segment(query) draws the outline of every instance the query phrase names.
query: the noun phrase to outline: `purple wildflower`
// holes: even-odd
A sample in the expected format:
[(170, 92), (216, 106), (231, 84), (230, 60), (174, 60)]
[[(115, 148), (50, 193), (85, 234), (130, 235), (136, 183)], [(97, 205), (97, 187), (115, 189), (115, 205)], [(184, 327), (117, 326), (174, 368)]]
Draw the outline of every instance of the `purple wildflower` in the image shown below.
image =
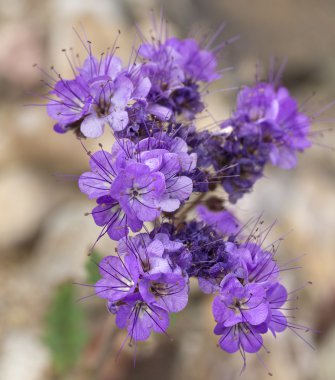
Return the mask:
[(269, 312), (269, 307), (265, 295), (265, 291), (261, 284), (248, 284), (243, 286), (234, 275), (227, 275), (220, 285), (220, 291), (219, 295), (215, 297), (213, 304), (213, 314), (217, 323), (223, 323), (226, 328), (241, 323), (247, 323), (253, 325), (258, 325), (265, 321)]
[(174, 37), (166, 40), (166, 46), (172, 47), (178, 54), (176, 57), (178, 63), (182, 68), (185, 73), (187, 79), (197, 82), (199, 81), (206, 82), (211, 82), (220, 78), (220, 76), (217, 72), (217, 60), (214, 54), (207, 50), (202, 50), (196, 40), (190, 38), (183, 40)]
[(135, 214), (138, 219), (144, 221), (152, 221), (160, 215), (160, 211), (159, 202), (161, 197), (166, 190), (165, 179), (163, 174), (159, 172), (151, 172), (149, 167), (146, 165), (135, 163), (127, 166), (126, 169), (120, 171), (113, 183), (110, 190), (116, 200), (118, 200), (122, 208), (127, 215), (134, 215)]
[(220, 211), (213, 211), (209, 210), (206, 206), (200, 205), (197, 208), (197, 212), (201, 220), (203, 221), (208, 225), (212, 226), (215, 230), (223, 236), (233, 235), (237, 233), (240, 229), (240, 225), (238, 221), (234, 215), (228, 211), (224, 210)]
[(180, 312), (187, 305), (189, 292), (188, 277), (178, 266), (172, 264), (170, 254), (180, 249), (182, 244), (169, 239), (168, 234), (160, 233), (152, 239), (148, 234), (139, 234), (133, 237), (125, 237), (119, 241), (117, 250), (118, 256), (109, 256), (102, 260), (99, 266), (102, 277), (95, 285), (97, 295), (108, 300), (108, 308), (112, 314), (116, 314), (116, 323), (119, 328), (128, 328), (128, 335), (131, 340), (146, 340), (149, 336), (151, 331), (160, 332), (165, 332), (169, 322), (168, 312)]
[[(158, 239), (151, 239), (148, 234), (139, 234), (132, 238), (126, 237), (119, 241), (118, 250), (121, 255), (131, 255), (137, 259), (141, 276), (145, 278), (147, 276), (155, 276), (158, 278), (163, 273), (174, 273), (168, 257), (165, 257), (164, 253), (165, 249), (163, 243)], [(178, 270), (174, 272), (178, 273)]]
[(131, 98), (133, 90), (133, 85), (131, 81), (124, 76), (120, 76), (113, 82), (108, 80), (96, 81), (91, 85), (90, 92), (93, 99), (89, 109), (88, 114), (83, 121), (81, 125), (81, 131), (86, 137), (95, 138), (100, 137), (103, 133), (105, 124), (108, 124), (113, 130), (118, 131), (122, 130), (128, 125), (128, 114), (126, 111), (126, 107)]
[(141, 229), (143, 225), (142, 221), (138, 219), (135, 213), (128, 212), (127, 215), (120, 205), (118, 201), (109, 196), (104, 196), (97, 199), (97, 205), (92, 211), (92, 215), (97, 226), (103, 227), (98, 239), (107, 233), (112, 240), (119, 240), (128, 234), (130, 228), (133, 232), (137, 232)]
[(196, 114), (201, 112), (204, 108), (199, 87), (199, 82), (208, 83), (220, 78), (216, 70), (217, 64), (217, 60), (214, 54), (207, 50), (202, 50), (197, 42), (193, 39), (180, 40), (176, 38), (170, 38), (165, 41), (160, 41), (156, 44), (144, 43), (139, 47), (139, 55), (144, 59), (144, 63), (143, 67), (152, 83), (152, 87), (148, 97), (150, 104), (148, 108), (160, 110), (157, 112), (150, 111), (161, 119), (163, 115), (167, 121), (172, 115), (182, 115), (190, 120), (194, 119)]
[(308, 136), (310, 125), (310, 121), (307, 116), (299, 112), (296, 100), (291, 97), (289, 91), (284, 87), (277, 88), (271, 83), (260, 82), (253, 87), (246, 87), (238, 94), (236, 110), (234, 116), (237, 124), (242, 124), (240, 128), (239, 135), (257, 135), (262, 140), (264, 144), (268, 144), (270, 149), (269, 157), (272, 164), (285, 169), (292, 169), (296, 164), (296, 151), (302, 151), (311, 145)]
[(122, 69), (122, 63), (120, 59), (115, 56), (114, 52), (110, 52), (101, 56), (99, 60), (93, 56), (89, 46), (89, 56), (85, 60), (82, 66), (77, 68), (79, 76), (89, 84), (93, 83), (98, 80), (104, 78), (110, 80), (115, 80), (117, 76), (121, 73)]
[(292, 169), (296, 164), (296, 152), (306, 150), (311, 144), (308, 138), (310, 121), (307, 116), (299, 112), (297, 103), (290, 95), (287, 89), (283, 87), (276, 88), (272, 83), (261, 82), (252, 87), (246, 87), (238, 93), (236, 110), (232, 118), (222, 124), (222, 128), (232, 128), (232, 132), (228, 136), (223, 146), (222, 153), (223, 162), (220, 164), (229, 166), (226, 177), (223, 181), (223, 186), (229, 195), (229, 199), (234, 203), (245, 193), (250, 191), (254, 183), (263, 176), (264, 167), (268, 162), (285, 169)]
[(275, 283), (267, 290), (266, 297), (269, 303), (270, 311), (267, 320), (263, 323), (264, 333), (269, 329), (275, 338), (277, 332), (283, 332), (287, 327), (289, 325), (286, 317), (280, 309), (286, 303), (288, 294), (284, 286), (279, 283)]
[(117, 175), (117, 169), (115, 165), (115, 157), (110, 153), (102, 149), (101, 151), (96, 152), (90, 156), (90, 160), (89, 162), (91, 171), (83, 173), (80, 177), (78, 183), (80, 190), (84, 193), (91, 199), (97, 198), (110, 195), (111, 186), (114, 180)]
[[(113, 239), (118, 239), (128, 234), (128, 227), (135, 232), (139, 231), (145, 221), (151, 221), (159, 217), (162, 211), (169, 212), (175, 212), (185, 200), (189, 198), (193, 189), (192, 179), (185, 175), (181, 175), (186, 169), (193, 170), (196, 157), (188, 155), (183, 145), (178, 138), (172, 139), (168, 143), (152, 138), (147, 138), (135, 144), (130, 139), (120, 139), (115, 142), (110, 153), (102, 149), (94, 154), (90, 154), (90, 162), (91, 172), (83, 173), (79, 179), (79, 189), (92, 199), (96, 198), (98, 205), (93, 210), (92, 214), (97, 225), (104, 227), (101, 236), (106, 232)], [(174, 153), (166, 149), (156, 149), (154, 145), (158, 146), (162, 145), (170, 148)]]
[(244, 285), (232, 274), (225, 277), (220, 286), (220, 293), (215, 298), (213, 304), (213, 314), (217, 323), (214, 329), (214, 333), (221, 336), (219, 343), (220, 347), (227, 352), (233, 353), (239, 350), (244, 361), (244, 370), (245, 366), (245, 352), (252, 353), (258, 352), (263, 346), (263, 340), (260, 333), (264, 333), (265, 322), (270, 312), (268, 302), (265, 291), (261, 284), (248, 284)]
[(92, 99), (90, 95), (88, 86), (80, 77), (72, 80), (68, 80), (60, 79), (54, 86), (50, 92), (55, 98), (50, 100), (47, 106), (48, 115), (57, 122), (54, 127), (55, 131), (59, 133), (64, 133), (71, 130), (79, 131), (81, 123), (87, 114)]
[(184, 224), (182, 229), (175, 235), (177, 239), (181, 241), (188, 249), (190, 256), (187, 256), (187, 272), (189, 276), (198, 278), (200, 289), (206, 293), (214, 293), (218, 291), (220, 283), (226, 274), (231, 270), (232, 266), (231, 256), (227, 248), (227, 244), (224, 240), (211, 226), (207, 226), (200, 222), (192, 221)]
[(278, 279), (280, 270), (274, 258), (274, 252), (267, 251), (262, 249), (262, 247), (258, 244), (250, 242), (246, 242), (248, 243), (241, 244), (238, 251), (234, 252), (235, 258), (238, 253), (240, 259), (244, 266), (246, 271), (246, 276), (245, 280), (249, 282), (261, 283), (267, 288), (269, 284), (276, 282)]
[(123, 69), (121, 61), (111, 51), (105, 56), (101, 56), (100, 60), (93, 56), (90, 49), (86, 47), (89, 55), (81, 67), (72, 67), (75, 78), (71, 80), (63, 80), (59, 74), (55, 84), (51, 85), (50, 95), (55, 96), (49, 102), (47, 107), (49, 115), (58, 122), (55, 127), (56, 132), (64, 133), (71, 129), (75, 129), (82, 136), (96, 138), (102, 135), (106, 124), (110, 126), (113, 131), (122, 131), (127, 127), (129, 120), (129, 114), (136, 103), (145, 100), (151, 86), (150, 80), (143, 73), (140, 66), (132, 67), (127, 70)]
[[(252, 190), (256, 181), (263, 176), (264, 168), (268, 163), (289, 170), (297, 164), (297, 152), (302, 152), (311, 145), (309, 140), (310, 118), (300, 111), (296, 101), (285, 87), (277, 84), (278, 79), (260, 82), (239, 91), (234, 112), (229, 119), (221, 123), (219, 131), (205, 130), (197, 131), (195, 123), (196, 116), (205, 109), (203, 98), (207, 85), (220, 77), (216, 53), (225, 45), (210, 48), (221, 29), (203, 45), (193, 39), (163, 38), (167, 34), (162, 24), (151, 44), (144, 37), (134, 60), (124, 68), (120, 59), (115, 56), (116, 46), (96, 59), (92, 54), (90, 41), (82, 42), (89, 56), (81, 63), (65, 54), (72, 68), (73, 78), (64, 80), (53, 68), (50, 79), (47, 110), (56, 123), (54, 129), (61, 134), (72, 130), (80, 137), (96, 138), (102, 136), (107, 125), (111, 128), (115, 141), (110, 151), (102, 149), (92, 154), (88, 150), (90, 170), (81, 175), (78, 182), (80, 190), (97, 203), (90, 214), (101, 230), (98, 240), (105, 235), (118, 242), (115, 256), (107, 256), (98, 264), (101, 277), (93, 287), (97, 296), (105, 300), (109, 311), (116, 316), (116, 326), (127, 329), (127, 339), (137, 342), (148, 339), (152, 332), (165, 333), (169, 325), (169, 314), (183, 310), (188, 302), (190, 277), (196, 278), (203, 293), (214, 295), (212, 310), (216, 323), (214, 333), (219, 336), (219, 346), (230, 354), (239, 350), (245, 363), (245, 353), (257, 353), (263, 346), (263, 335), (269, 331), (275, 336), (286, 329), (300, 330), (303, 326), (289, 322), (291, 317), (283, 313), (288, 294), (279, 277), (280, 269), (275, 259), (276, 248), (262, 248), (263, 234), (256, 228), (246, 237), (239, 221), (226, 208), (224, 198), (205, 194), (222, 186), (232, 204)], [(191, 208), (198, 212), (195, 219), (189, 216)]]
[(169, 325), (169, 316), (166, 310), (154, 305), (147, 304), (141, 297), (139, 293), (136, 293), (133, 297), (129, 297), (127, 302), (119, 306), (116, 312), (116, 325), (120, 328), (126, 328), (131, 341), (142, 341), (148, 339), (152, 331), (158, 333), (165, 333)]
[(164, 273), (158, 277), (156, 274), (144, 276), (143, 280), (139, 283), (139, 290), (144, 300), (148, 303), (157, 305), (169, 312), (179, 312), (187, 305), (189, 289), (186, 278), (180, 274), (170, 273)]
[(225, 351), (229, 353), (234, 353), (240, 351), (245, 363), (245, 352), (250, 353), (255, 353), (259, 351), (263, 345), (263, 340), (261, 335), (257, 332), (253, 326), (248, 325), (244, 323), (240, 323), (229, 327), (225, 327), (223, 323), (220, 323), (215, 326), (214, 331), (215, 335), (221, 335), (221, 338), (219, 340), (219, 346)]
[(95, 285), (96, 293), (99, 297), (107, 299), (113, 302), (118, 301), (133, 293), (137, 285), (139, 277), (139, 273), (136, 259), (130, 256), (127, 256), (123, 258), (115, 256), (106, 256), (99, 264), (99, 270), (102, 277)]

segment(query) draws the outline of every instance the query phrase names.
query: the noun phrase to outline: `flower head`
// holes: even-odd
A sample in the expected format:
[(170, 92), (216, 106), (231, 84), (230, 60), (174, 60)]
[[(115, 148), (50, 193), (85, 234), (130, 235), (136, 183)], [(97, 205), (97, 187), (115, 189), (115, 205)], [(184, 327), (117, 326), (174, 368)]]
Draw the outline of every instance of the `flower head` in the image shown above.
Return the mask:
[(247, 323), (253, 325), (258, 325), (265, 321), (269, 312), (269, 307), (265, 295), (265, 291), (262, 285), (253, 283), (244, 285), (233, 275), (227, 275), (220, 284), (220, 291), (219, 295), (215, 297), (213, 304), (213, 314), (217, 322), (223, 323), (225, 327), (236, 325), (238, 323)]
[(139, 292), (127, 300), (124, 304), (120, 305), (116, 313), (116, 325), (120, 328), (126, 328), (131, 341), (143, 341), (148, 339), (152, 331), (158, 333), (165, 333), (169, 325), (169, 315), (166, 310), (154, 305), (147, 304), (141, 297)]
[(155, 113), (158, 117), (165, 114), (165, 120), (173, 118), (177, 115), (183, 115), (189, 120), (194, 119), (196, 114), (200, 113), (204, 108), (199, 87), (199, 83), (209, 83), (219, 78), (217, 71), (217, 60), (215, 54), (208, 50), (201, 48), (196, 40), (190, 38), (183, 40), (173, 37), (157, 43), (143, 43), (139, 49), (139, 54), (142, 58), (144, 63), (143, 67), (147, 75), (150, 79), (152, 83), (152, 87), (148, 97), (150, 104), (160, 107), (160, 111)]
[(55, 130), (61, 134), (74, 128), (81, 136), (93, 138), (99, 137), (103, 134), (105, 125), (109, 125), (113, 131), (121, 131), (127, 127), (129, 120), (129, 113), (138, 101), (145, 99), (151, 86), (150, 80), (144, 75), (140, 67), (126, 69), (122, 67), (121, 60), (115, 56), (115, 52), (109, 52), (98, 59), (92, 54), (91, 49), (86, 47), (89, 54), (81, 66), (72, 66), (74, 78), (70, 80), (64, 80), (58, 73), (58, 78), (54, 80), (55, 84), (50, 84), (51, 89), (49, 93), (52, 97), (47, 106), (49, 115), (57, 122)]

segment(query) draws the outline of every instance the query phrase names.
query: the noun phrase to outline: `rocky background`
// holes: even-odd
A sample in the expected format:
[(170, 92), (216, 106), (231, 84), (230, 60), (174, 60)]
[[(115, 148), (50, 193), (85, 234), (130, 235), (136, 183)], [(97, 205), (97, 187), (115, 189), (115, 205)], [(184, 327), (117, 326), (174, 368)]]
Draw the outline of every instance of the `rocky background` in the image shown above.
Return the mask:
[[(162, 5), (170, 24), (170, 30), (180, 36), (216, 29), (224, 20), (227, 24), (223, 38), (239, 35), (240, 39), (223, 52), (223, 65), (235, 68), (223, 78), (222, 86), (229, 87), (253, 81), (256, 62), (268, 63), (270, 57), (288, 58), (288, 65), (283, 79), (302, 103), (315, 94), (306, 108), (311, 114), (335, 99), (335, 2), (331, 0), (232, 1), (223, 0), (62, 0), (0, 0), (0, 280), (0, 380), (93, 379), (97, 380), (146, 379), (217, 380), (238, 378), (242, 362), (238, 354), (231, 356), (218, 349), (212, 332), (211, 300), (193, 291), (190, 306), (172, 321), (171, 341), (165, 337), (157, 337), (139, 347), (134, 370), (132, 349), (126, 347), (117, 360), (116, 356), (125, 336), (114, 330), (113, 320), (105, 311), (103, 302), (92, 298), (77, 302), (79, 316), (73, 326), (85, 344), (78, 360), (63, 368), (46, 342), (50, 336), (50, 317), (63, 283), (87, 282), (85, 266), (88, 251), (98, 232), (90, 218), (83, 215), (92, 206), (76, 187), (75, 177), (87, 168), (87, 158), (81, 146), (70, 134), (63, 136), (56, 135), (43, 107), (30, 105), (42, 102), (38, 95), (46, 91), (41, 84), (42, 74), (31, 66), (36, 62), (45, 67), (53, 65), (66, 76), (70, 69), (60, 49), (72, 46), (84, 54), (72, 27), (80, 30), (82, 24), (97, 53), (111, 45), (120, 28), (120, 54), (126, 61), (135, 37), (135, 22), (144, 31), (150, 28), (151, 17), (150, 8), (159, 11)], [(303, 269), (289, 271), (283, 274), (286, 283), (293, 289), (312, 282), (300, 292), (299, 310), (294, 312), (300, 322), (320, 332), (306, 334), (315, 347), (315, 351), (289, 331), (265, 342), (272, 354), (262, 354), (263, 360), (277, 379), (304, 380), (333, 380), (335, 376), (335, 153), (335, 130), (316, 139), (315, 147), (299, 158), (299, 166), (293, 171), (268, 170), (266, 177), (256, 185), (255, 191), (238, 204), (238, 214), (244, 221), (263, 212), (267, 222), (278, 220), (271, 234), (272, 240), (285, 235), (285, 240), (280, 248), (280, 262), (296, 258)], [(218, 120), (229, 115), (235, 92), (227, 92), (209, 96), (207, 101), (214, 118)], [(266, 379), (268, 371), (256, 357), (248, 357), (248, 366), (241, 379)], [(71, 302), (67, 302), (60, 303), (64, 315), (53, 335), (62, 338), (68, 336), (66, 311), (73, 312)], [(334, 112), (332, 108), (320, 117), (324, 122), (315, 125), (315, 131), (333, 127)], [(89, 290), (71, 284), (76, 299), (90, 294)], [(104, 239), (97, 247), (104, 255), (113, 250), (111, 243)], [(105, 145), (110, 143), (111, 135), (104, 138)], [(97, 142), (87, 144), (95, 150)], [(69, 346), (75, 345), (69, 337)]]

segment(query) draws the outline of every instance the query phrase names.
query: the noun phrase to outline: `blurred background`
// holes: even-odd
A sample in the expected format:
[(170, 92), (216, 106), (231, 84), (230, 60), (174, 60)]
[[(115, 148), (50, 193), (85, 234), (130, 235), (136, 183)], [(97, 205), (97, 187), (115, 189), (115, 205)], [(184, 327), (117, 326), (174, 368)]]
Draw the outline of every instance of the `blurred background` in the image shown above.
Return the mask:
[[(71, 283), (86, 283), (96, 276), (86, 254), (99, 233), (90, 218), (83, 215), (92, 205), (78, 190), (72, 176), (80, 174), (88, 167), (87, 158), (81, 146), (71, 134), (61, 136), (54, 133), (44, 107), (26, 105), (42, 102), (37, 95), (45, 92), (40, 71), (31, 67), (35, 62), (44, 67), (54, 66), (65, 76), (71, 72), (61, 49), (73, 46), (83, 57), (83, 51), (72, 27), (79, 29), (82, 23), (97, 53), (112, 45), (119, 28), (121, 32), (119, 53), (126, 63), (136, 34), (135, 23), (143, 30), (150, 30), (151, 19), (150, 8), (158, 12), (162, 5), (172, 33), (180, 37), (216, 30), (224, 20), (227, 25), (222, 35), (224, 39), (238, 35), (240, 39), (224, 51), (222, 65), (235, 67), (233, 71), (225, 74), (220, 86), (229, 87), (253, 82), (256, 62), (268, 64), (270, 57), (288, 58), (283, 80), (302, 103), (316, 93), (307, 109), (311, 114), (335, 99), (335, 2), (331, 0), (232, 1), (226, 0), (67, 0), (0, 0), (0, 280), (0, 380), (94, 379), (99, 380), (144, 379), (210, 380), (239, 378), (242, 361), (238, 354), (228, 355), (216, 347), (216, 338), (212, 333), (211, 298), (201, 296), (194, 287), (190, 305), (172, 320), (170, 332), (173, 340), (158, 336), (138, 347), (136, 369), (133, 365), (133, 350), (126, 346), (116, 362), (115, 358), (125, 336), (114, 330), (113, 317), (108, 316), (103, 301), (92, 298), (76, 302), (81, 297), (89, 295), (91, 291)], [(299, 309), (295, 313), (299, 322), (320, 331), (306, 336), (315, 347), (315, 351), (289, 331), (274, 339), (270, 337), (265, 342), (271, 353), (260, 355), (277, 379), (304, 380), (335, 380), (335, 153), (335, 131), (325, 134), (311, 150), (300, 156), (298, 168), (288, 172), (277, 169), (267, 170), (266, 178), (258, 182), (252, 194), (245, 197), (237, 206), (237, 213), (244, 221), (263, 212), (268, 223), (278, 220), (270, 238), (286, 237), (280, 248), (280, 262), (298, 257), (302, 270), (285, 272), (284, 281), (293, 290), (311, 281), (300, 293)], [(236, 94), (232, 91), (209, 96), (206, 100), (214, 117), (218, 120), (228, 117)], [(269, 376), (256, 356), (250, 356), (242, 379), (264, 379)], [(334, 118), (334, 110), (329, 110), (319, 118), (325, 121), (314, 126), (316, 131), (334, 126), (328, 120)], [(105, 239), (96, 247), (103, 255), (113, 251), (113, 244)], [(104, 144), (110, 144), (111, 136), (106, 134)], [(97, 148), (96, 141), (88, 147)]]

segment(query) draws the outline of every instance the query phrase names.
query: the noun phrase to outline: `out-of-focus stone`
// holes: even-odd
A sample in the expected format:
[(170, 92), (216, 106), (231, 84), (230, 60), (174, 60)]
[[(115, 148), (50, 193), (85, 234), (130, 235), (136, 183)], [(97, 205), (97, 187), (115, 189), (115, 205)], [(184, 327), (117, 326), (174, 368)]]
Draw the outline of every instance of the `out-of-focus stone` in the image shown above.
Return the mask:
[(333, 330), (327, 334), (327, 338), (322, 347), (319, 348), (317, 353), (318, 357), (317, 366), (317, 372), (315, 378), (317, 380), (333, 380), (335, 376), (335, 363), (334, 359), (335, 345), (335, 327)]
[(37, 71), (31, 71), (31, 65), (37, 62), (42, 62), (42, 51), (39, 39), (36, 33), (34, 33), (32, 26), (24, 22), (9, 22), (0, 26), (0, 33), (2, 41), (0, 52), (0, 77), (7, 82), (7, 85), (12, 85), (19, 86), (22, 94), (22, 89), (28, 89), (38, 81), (39, 76)]
[[(89, 251), (99, 235), (100, 228), (95, 225), (93, 219), (89, 216), (84, 216), (85, 212), (89, 211), (91, 206), (90, 202), (86, 201), (73, 201), (65, 204), (57, 209), (53, 214), (49, 216), (48, 220), (44, 226), (45, 231), (42, 239), (38, 244), (36, 248), (36, 253), (30, 262), (26, 264), (24, 274), (27, 281), (32, 277), (39, 280), (36, 283), (43, 284), (43, 288), (37, 290), (42, 294), (48, 294), (53, 287), (62, 282), (69, 279), (82, 280), (85, 276), (85, 265)], [(116, 244), (107, 237), (106, 237), (101, 239), (97, 247), (105, 253), (112, 253)]]
[[(50, 56), (51, 63), (65, 77), (73, 75), (71, 69), (60, 49), (73, 47), (75, 52), (79, 54), (81, 62), (87, 57), (87, 52), (83, 46), (80, 37), (84, 42), (88, 38), (92, 43), (92, 49), (94, 53), (99, 55), (100, 53), (113, 45), (118, 34), (118, 30), (124, 30), (125, 22), (125, 18), (122, 12), (122, 2), (113, 2), (106, 0), (97, 1), (66, 0), (62, 0), (55, 3), (53, 2), (49, 3), (50, 12), (53, 14), (52, 21), (49, 25), (50, 38), (49, 42)], [(121, 51), (130, 52), (131, 46), (127, 47), (123, 42)], [(81, 36), (78, 38), (77, 32)], [(75, 28), (76, 32), (72, 29)]]
[[(1, 297), (0, 310), (6, 310), (6, 313), (0, 313), (0, 336), (10, 327), (35, 327), (38, 320), (40, 325), (48, 305), (52, 298), (54, 290), (60, 283), (70, 280), (81, 283), (85, 283), (85, 264), (88, 259), (87, 255), (98, 235), (100, 230), (95, 225), (91, 217), (85, 217), (84, 213), (90, 209), (89, 201), (76, 201), (67, 203), (51, 211), (47, 221), (43, 225), (42, 237), (37, 244), (32, 255), (20, 258), (20, 265), (14, 265), (9, 261), (7, 266), (4, 260), (0, 270), (0, 276), (3, 282), (0, 292)], [(100, 241), (97, 247), (103, 254), (114, 253), (115, 243), (107, 238)], [(81, 294), (85, 295), (92, 294), (92, 289), (84, 288)]]
[(13, 165), (7, 167), (0, 172), (0, 200), (2, 216), (0, 220), (0, 248), (5, 249), (23, 243), (31, 238), (37, 231), (50, 205), (50, 198), (45, 186), (45, 181), (41, 178), (32, 170), (23, 166)]
[[(56, 174), (67, 174), (79, 175), (88, 168), (88, 158), (80, 141), (70, 132), (64, 135), (57, 134), (53, 131), (52, 127), (54, 123), (47, 115), (47, 110), (43, 107), (30, 106), (24, 107), (23, 104), (15, 105), (8, 103), (0, 106), (0, 132), (2, 137), (0, 143), (0, 168), (14, 161), (20, 161), (46, 171), (51, 175)], [(104, 144), (105, 148), (109, 150), (114, 139), (110, 129), (107, 125), (104, 136), (99, 141)], [(100, 149), (98, 145), (98, 141), (93, 139), (82, 141), (87, 149), (93, 151)], [(43, 103), (42, 99), (30, 99), (26, 104), (37, 103)]]
[(2, 354), (0, 360), (0, 378), (3, 380), (45, 380), (46, 372), (50, 364), (50, 358), (47, 349), (41, 342), (39, 336), (30, 329), (18, 329), (12, 331), (6, 335), (2, 343), (1, 348)]

